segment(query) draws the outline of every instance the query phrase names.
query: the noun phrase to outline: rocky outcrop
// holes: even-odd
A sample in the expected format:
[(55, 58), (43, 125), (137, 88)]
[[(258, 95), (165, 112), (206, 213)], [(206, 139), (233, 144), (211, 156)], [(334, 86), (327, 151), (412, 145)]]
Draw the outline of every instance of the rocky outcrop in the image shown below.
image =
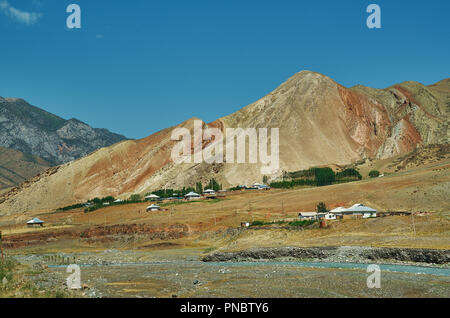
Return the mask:
[(204, 257), (202, 261), (209, 262), (240, 261), (251, 260), (271, 260), (279, 258), (313, 259), (325, 259), (336, 252), (337, 248), (333, 247), (326, 248), (318, 247), (305, 248), (291, 247), (282, 247), (280, 248), (257, 248), (244, 251), (224, 253), (215, 253)]
[(203, 258), (203, 262), (225, 262), (230, 261), (234, 262), (243, 261), (268, 260), (294, 260), (292, 259), (300, 260), (334, 262), (354, 262), (358, 263), (383, 262), (424, 263), (431, 264), (437, 264), (441, 265), (450, 263), (450, 250), (444, 250), (397, 248), (348, 247), (311, 247), (307, 248), (295, 247), (265, 248), (259, 248), (235, 252), (219, 252), (208, 255)]
[(450, 250), (417, 249), (397, 248), (374, 248), (376, 249), (371, 249), (362, 253), (362, 256), (370, 260), (378, 261), (383, 260), (393, 260), (407, 262), (429, 263), (436, 264), (444, 264), (450, 262)]

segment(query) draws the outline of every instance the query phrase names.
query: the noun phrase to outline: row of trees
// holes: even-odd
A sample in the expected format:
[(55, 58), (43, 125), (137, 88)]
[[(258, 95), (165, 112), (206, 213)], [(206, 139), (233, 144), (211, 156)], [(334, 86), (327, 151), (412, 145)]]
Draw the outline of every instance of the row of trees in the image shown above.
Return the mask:
[(204, 188), (201, 182), (197, 182), (196, 184), (195, 191), (196, 192), (200, 194), (202, 193), (204, 189), (211, 189), (215, 191), (223, 190), (222, 189), (222, 185), (217, 182), (213, 177), (205, 187)]
[(276, 188), (292, 188), (292, 187), (305, 185), (312, 186), (323, 186), (330, 185), (334, 183), (348, 182), (353, 181), (361, 180), (362, 177), (358, 170), (351, 168), (335, 173), (331, 168), (311, 168), (311, 169), (292, 172), (283, 172), (283, 180), (281, 181), (270, 183), (271, 187)]

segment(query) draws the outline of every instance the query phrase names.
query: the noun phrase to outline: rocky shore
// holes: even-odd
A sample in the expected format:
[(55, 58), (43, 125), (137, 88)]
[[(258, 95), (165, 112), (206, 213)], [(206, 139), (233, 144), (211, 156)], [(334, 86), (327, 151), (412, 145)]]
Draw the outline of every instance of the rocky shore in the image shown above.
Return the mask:
[(290, 261), (294, 260), (309, 261), (338, 262), (367, 263), (398, 263), (407, 264), (414, 263), (445, 266), (450, 263), (450, 250), (444, 250), (401, 248), (352, 247), (347, 247), (312, 247), (308, 248), (294, 247), (264, 248), (258, 248), (235, 252), (217, 252), (203, 257), (203, 262), (227, 262), (277, 260), (282, 261)]

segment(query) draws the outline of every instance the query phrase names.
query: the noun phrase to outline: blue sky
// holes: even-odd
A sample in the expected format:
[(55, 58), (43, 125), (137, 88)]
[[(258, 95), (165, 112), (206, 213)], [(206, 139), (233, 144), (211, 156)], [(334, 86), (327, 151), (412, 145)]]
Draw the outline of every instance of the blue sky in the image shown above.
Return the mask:
[[(0, 97), (22, 97), (32, 104), (67, 119), (75, 117), (95, 127), (106, 128), (131, 138), (141, 138), (195, 116), (209, 122), (238, 110), (267, 94), (298, 71), (309, 70), (320, 72), (347, 86), (359, 84), (382, 88), (407, 80), (415, 80), (428, 85), (450, 76), (450, 18), (450, 0), (415, 1), (397, 0), (300, 1), (228, 0), (159, 1), (143, 0), (121, 1), (91, 0), (0, 0)], [(71, 30), (66, 27), (66, 7), (72, 3), (80, 5), (82, 12), (82, 29)], [(381, 6), (382, 29), (368, 29), (366, 8), (372, 2)]]

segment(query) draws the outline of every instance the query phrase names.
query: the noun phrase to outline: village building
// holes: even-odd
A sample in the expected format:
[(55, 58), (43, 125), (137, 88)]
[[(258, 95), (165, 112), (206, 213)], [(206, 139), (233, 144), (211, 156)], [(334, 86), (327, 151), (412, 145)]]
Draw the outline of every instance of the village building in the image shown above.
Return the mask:
[(334, 214), (336, 218), (342, 219), (343, 217), (343, 212), (347, 209), (344, 207), (338, 207), (328, 212)]
[(191, 192), (185, 195), (185, 197), (186, 200), (196, 200), (201, 198), (202, 197), (198, 194), (194, 192)]
[(366, 206), (362, 204), (356, 204), (349, 208), (339, 207), (330, 211), (333, 214), (339, 218), (346, 218), (350, 217), (357, 218), (372, 218), (377, 216), (377, 211), (374, 209)]
[(211, 189), (207, 189), (203, 191), (203, 195), (215, 195), (216, 193), (217, 192)]
[(28, 227), (43, 227), (45, 222), (36, 217), (31, 220), (27, 222)]
[(156, 201), (160, 200), (160, 197), (154, 194), (152, 194), (145, 197), (146, 202), (147, 201)]
[(326, 213), (318, 213), (318, 217), (319, 219), (332, 220), (336, 220), (336, 218), (337, 218), (335, 214), (328, 212)]
[(377, 215), (377, 211), (374, 209), (366, 206), (362, 204), (356, 204), (351, 207), (345, 210), (344, 213), (345, 214), (360, 215), (364, 218), (375, 218)]
[(318, 218), (318, 213), (316, 212), (300, 212), (299, 214), (299, 218), (303, 220), (317, 220)]
[(161, 210), (160, 206), (153, 204), (151, 206), (147, 207), (146, 211), (149, 212), (156, 212)]

